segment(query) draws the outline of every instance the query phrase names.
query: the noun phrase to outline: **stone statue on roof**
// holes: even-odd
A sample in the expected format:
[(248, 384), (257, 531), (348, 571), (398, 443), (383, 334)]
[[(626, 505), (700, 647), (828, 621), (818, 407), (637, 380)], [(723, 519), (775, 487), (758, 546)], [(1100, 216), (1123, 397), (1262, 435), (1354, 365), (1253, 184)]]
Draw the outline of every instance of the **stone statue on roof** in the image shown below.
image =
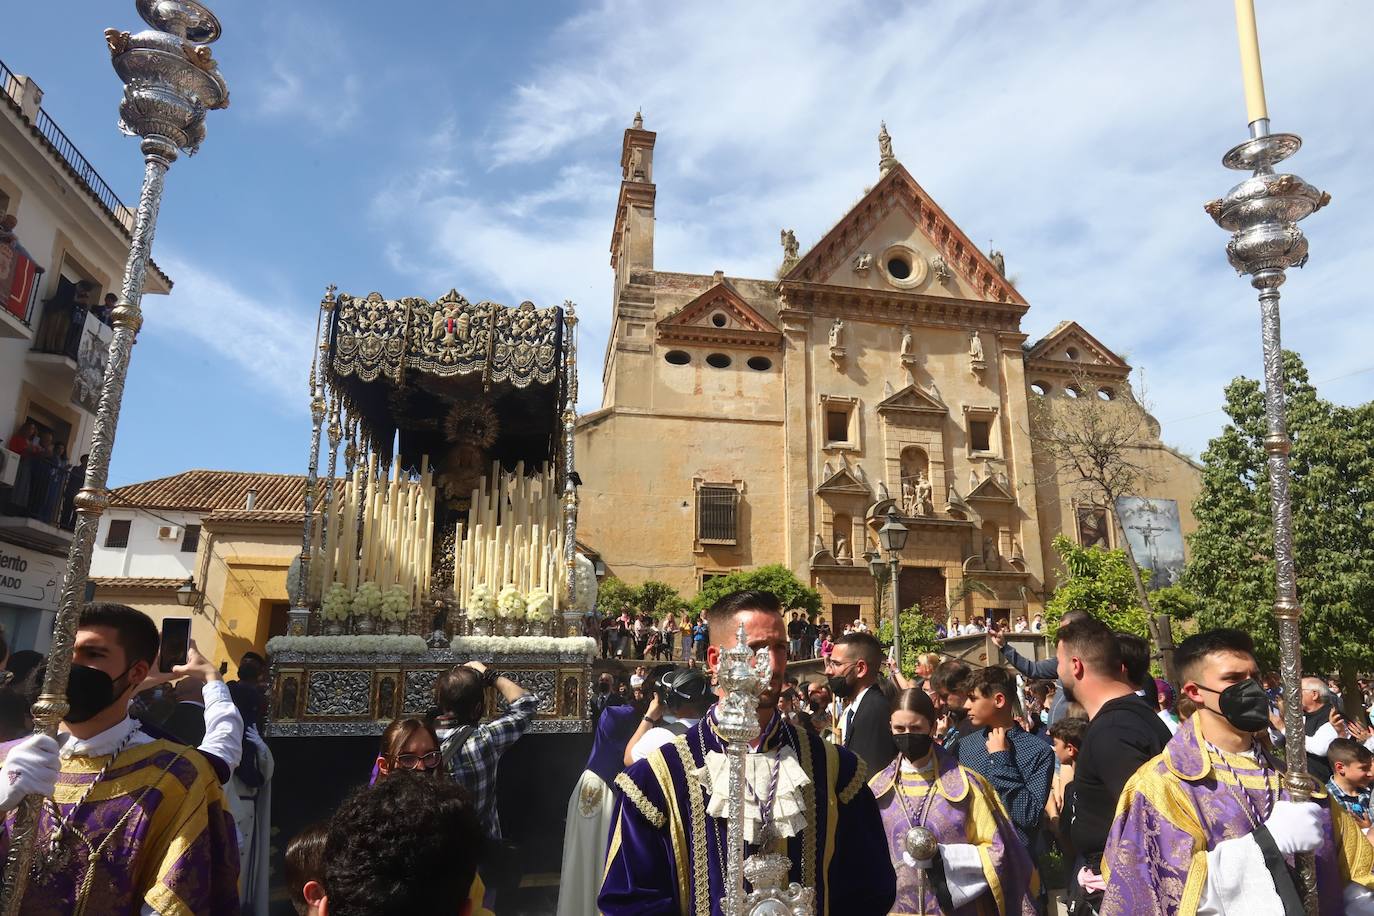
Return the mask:
[(787, 229), (781, 230), (781, 243), (784, 250), (785, 260), (791, 261), (799, 258), (799, 246), (793, 230)]
[(894, 160), (894, 156), (891, 137), (886, 128), (885, 120), (880, 123), (880, 131), (878, 136), (878, 140), (880, 152), (880, 161)]

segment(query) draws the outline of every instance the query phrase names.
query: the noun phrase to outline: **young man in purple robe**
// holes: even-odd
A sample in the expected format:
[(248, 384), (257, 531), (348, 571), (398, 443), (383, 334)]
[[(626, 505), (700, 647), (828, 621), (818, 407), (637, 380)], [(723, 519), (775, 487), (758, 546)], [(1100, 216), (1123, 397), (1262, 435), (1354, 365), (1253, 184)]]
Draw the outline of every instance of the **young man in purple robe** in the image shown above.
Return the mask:
[(1279, 760), (1256, 738), (1268, 728), (1269, 708), (1251, 638), (1238, 630), (1219, 629), (1193, 635), (1180, 644), (1174, 655), (1183, 694), (1198, 706), (1198, 712), (1181, 726), (1160, 755), (1143, 765), (1126, 784), (1102, 859), (1105, 893), (1100, 912), (1104, 916), (1206, 916), (1241, 913), (1249, 916), (1303, 913), (1291, 871), (1295, 854), (1315, 853), (1317, 890), (1321, 914), (1374, 914), (1374, 851), (1348, 813), (1319, 789), (1310, 803), (1289, 801)]
[(212, 765), (197, 749), (147, 736), (127, 714), (130, 699), (158, 656), (159, 630), (145, 614), (123, 605), (95, 604), (83, 609), (75, 639), (66, 717), (60, 739), (38, 734), (10, 748), (0, 769), (0, 810), (7, 813), (0, 839), (0, 859), (13, 841), (14, 810), (28, 793), (46, 796), (38, 819), (36, 863), (19, 911), (27, 916), (83, 913), (87, 916), (155, 914), (162, 916), (230, 916), (240, 911), (237, 884), (239, 862), (234, 824)]
[[(760, 737), (748, 759), (745, 824), (746, 856), (758, 850), (755, 839), (776, 836), (774, 848), (791, 858), (790, 880), (814, 889), (818, 914), (887, 915), (895, 899), (895, 880), (882, 825), (863, 765), (853, 754), (785, 721), (777, 712), (787, 655), (787, 637), (779, 600), (769, 592), (743, 591), (724, 596), (707, 614), (711, 637), (706, 663), (713, 672), (719, 664), (720, 647), (732, 645), (742, 623), (750, 649), (768, 649), (773, 665), (771, 685), (759, 696)], [(606, 916), (719, 915), (725, 890), (729, 791), (724, 739), (716, 732), (714, 709), (695, 727), (634, 764), (614, 779), (617, 792), (605, 872), (597, 905)]]

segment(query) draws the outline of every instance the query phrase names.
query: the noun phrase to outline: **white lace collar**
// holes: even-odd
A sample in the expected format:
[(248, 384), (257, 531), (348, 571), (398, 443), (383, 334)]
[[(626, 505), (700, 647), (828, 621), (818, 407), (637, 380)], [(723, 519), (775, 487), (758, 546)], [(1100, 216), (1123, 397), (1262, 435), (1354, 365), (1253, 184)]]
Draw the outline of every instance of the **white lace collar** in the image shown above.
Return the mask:
[[(68, 733), (61, 747), (60, 756), (65, 759), (75, 756), (98, 757), (111, 755), (131, 733), (138, 730), (139, 724), (136, 720), (128, 717), (110, 728), (87, 739), (78, 739)], [(140, 732), (129, 739), (128, 746), (135, 746), (153, 740), (145, 734)]]

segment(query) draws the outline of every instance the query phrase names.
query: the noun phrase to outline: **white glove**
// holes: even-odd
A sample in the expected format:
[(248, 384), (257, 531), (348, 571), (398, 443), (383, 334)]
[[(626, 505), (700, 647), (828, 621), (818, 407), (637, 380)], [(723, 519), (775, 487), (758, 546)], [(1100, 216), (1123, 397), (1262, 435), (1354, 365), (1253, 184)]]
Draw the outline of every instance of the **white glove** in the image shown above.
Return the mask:
[(52, 736), (40, 734), (29, 737), (11, 749), (0, 771), (0, 812), (7, 812), (18, 806), (24, 797), (31, 794), (51, 797), (60, 771), (59, 744)]
[(1296, 802), (1280, 800), (1276, 802), (1272, 814), (1264, 825), (1269, 831), (1279, 852), (1288, 855), (1313, 852), (1322, 844), (1321, 807), (1315, 802)]

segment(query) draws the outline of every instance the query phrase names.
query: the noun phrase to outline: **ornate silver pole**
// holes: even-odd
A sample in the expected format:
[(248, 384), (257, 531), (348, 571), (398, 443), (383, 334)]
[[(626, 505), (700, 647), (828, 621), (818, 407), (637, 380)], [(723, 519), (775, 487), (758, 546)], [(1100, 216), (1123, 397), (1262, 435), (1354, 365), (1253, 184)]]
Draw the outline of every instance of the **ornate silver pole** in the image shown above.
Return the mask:
[[(328, 460), (328, 470), (325, 482), (325, 491), (321, 519), (320, 543), (322, 552), (328, 550), (331, 546), (329, 534), (332, 526), (333, 516), (337, 508), (335, 504), (335, 480), (339, 447), (343, 433), (340, 398), (338, 391), (330, 391), (326, 385), (326, 393), (330, 395), (327, 411), (328, 419), (327, 436), (329, 445)], [(328, 584), (321, 582), (321, 597)]]
[(567, 602), (563, 610), (565, 636), (573, 637), (582, 635), (580, 614), (576, 607), (576, 537), (578, 498), (575, 482), (575, 431), (578, 390), (576, 354), (576, 331), (577, 319), (574, 302), (565, 301), (563, 309), (566, 388), (566, 395), (562, 413), (564, 496), (563, 500), (564, 520), (564, 545), (567, 585)]
[[(136, 6), (150, 29), (133, 35), (113, 28), (105, 32), (115, 71), (126, 85), (120, 107), (120, 130), (140, 138), (145, 170), (119, 301), (112, 313), (113, 334), (101, 387), (84, 484), (75, 499), (76, 518), (42, 691), (33, 709), (35, 731), (54, 735), (68, 708), (66, 695), (76, 626), (79, 618), (100, 516), (109, 503), (107, 477), (132, 347), (142, 323), (141, 299), (167, 172), (180, 151), (193, 156), (204, 138), (206, 111), (227, 108), (229, 92), (207, 45), (218, 39), (222, 28), (214, 15), (197, 0), (142, 0)], [(42, 797), (28, 796), (16, 813), (3, 880), (3, 907), (6, 914), (18, 913), (33, 864), (35, 832)]]
[(307, 384), (311, 395), (310, 408), (312, 423), (311, 443), (304, 494), (302, 545), (299, 564), (300, 572), (293, 606), (288, 610), (288, 633), (292, 635), (308, 635), (310, 608), (310, 577), (311, 555), (314, 541), (315, 507), (315, 496), (318, 486), (318, 472), (322, 430), (327, 407), (324, 380), (328, 343), (327, 333), (321, 334), (322, 328), (328, 328), (328, 318), (335, 305), (335, 285), (329, 284), (321, 302), (317, 323), (315, 346)]
[[(1223, 166), (1253, 174), (1232, 188), (1223, 199), (1210, 201), (1204, 208), (1220, 227), (1233, 234), (1227, 246), (1228, 259), (1239, 275), (1249, 274), (1259, 296), (1265, 384), (1266, 450), (1274, 534), (1276, 597), (1273, 610), (1277, 623), (1284, 700), (1286, 783), (1293, 801), (1309, 801), (1313, 784), (1307, 770), (1304, 722), (1300, 698), (1302, 670), (1300, 620), (1302, 609), (1297, 596), (1291, 514), (1289, 452), (1292, 444), (1286, 432), (1285, 399), (1280, 332), (1279, 291), (1289, 267), (1305, 265), (1309, 245), (1296, 223), (1327, 204), (1331, 197), (1293, 174), (1275, 173), (1273, 167), (1299, 150), (1302, 140), (1292, 133), (1270, 134), (1259, 67), (1253, 8), (1247, 0), (1237, 0), (1237, 10), (1252, 137), (1224, 155)], [(1313, 855), (1297, 857), (1299, 890), (1308, 914), (1318, 913)]]

